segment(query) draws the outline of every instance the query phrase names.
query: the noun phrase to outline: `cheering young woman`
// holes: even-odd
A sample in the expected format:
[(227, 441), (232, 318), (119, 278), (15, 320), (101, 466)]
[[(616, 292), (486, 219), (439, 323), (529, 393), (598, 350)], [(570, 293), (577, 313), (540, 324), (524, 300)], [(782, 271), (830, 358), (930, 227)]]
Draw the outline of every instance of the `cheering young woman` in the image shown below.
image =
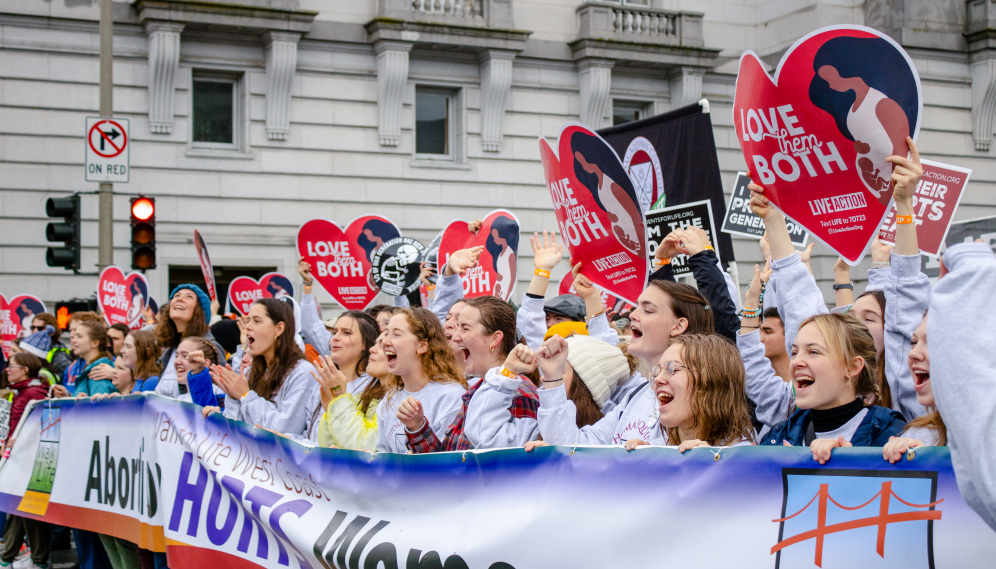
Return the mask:
[(379, 327), (373, 317), (366, 313), (358, 311), (348, 311), (340, 315), (333, 326), (330, 344), (331, 356), (320, 356), (316, 363), (318, 373), (312, 375), (321, 387), (316, 393), (320, 400), (320, 404), (312, 402), (316, 411), (307, 434), (312, 442), (317, 441), (321, 431), (319, 422), (324, 421), (327, 429), (330, 425), (326, 412), (333, 400), (345, 397), (354, 402), (352, 407), (363, 415), (376, 408), (376, 402), (371, 409), (371, 401), (382, 397), (384, 390), (379, 380), (369, 374), (367, 369), (371, 351), (377, 340)]
[[(192, 336), (205, 338), (215, 344), (215, 352), (223, 356), (224, 350), (215, 343), (208, 324), (211, 312), (211, 303), (209, 298), (198, 286), (191, 284), (181, 284), (172, 291), (169, 303), (161, 308), (155, 330), (157, 342), (164, 351), (159, 361), (162, 371), (161, 380), (175, 380), (177, 376), (175, 362), (176, 350), (183, 339)], [(211, 363), (224, 363), (221, 359)]]
[(405, 453), (409, 451), (408, 433), (414, 434), (426, 425), (435, 432), (443, 432), (459, 412), (467, 385), (455, 364), (453, 353), (447, 344), (439, 319), (431, 311), (421, 308), (408, 308), (391, 318), (383, 344), (388, 369), (395, 379), (388, 384), (386, 394), (377, 406), (378, 435), (377, 452)]
[[(509, 304), (492, 295), (467, 300), (459, 315), (452, 341), (465, 358), (469, 387), (462, 395), (462, 406), (454, 421), (446, 427), (444, 432), (436, 431), (427, 424), (407, 434), (410, 448), (415, 453), (519, 446), (536, 437), (536, 413), (539, 403), (535, 385), (528, 379), (523, 380), (518, 374), (530, 372), (529, 366), (517, 367), (512, 365), (510, 356), (517, 347), (514, 311)], [(484, 389), (485, 383), (492, 389)]]
[[(252, 305), (245, 329), (252, 361), (249, 377), (232, 370), (230, 366), (209, 366), (212, 380), (226, 393), (224, 412), (225, 417), (291, 436), (304, 437), (315, 410), (308, 408), (318, 387), (311, 374), (316, 369), (304, 359), (304, 355), (293, 338), (295, 328), (292, 308), (282, 300), (264, 297)], [(207, 408), (205, 413), (218, 410)]]

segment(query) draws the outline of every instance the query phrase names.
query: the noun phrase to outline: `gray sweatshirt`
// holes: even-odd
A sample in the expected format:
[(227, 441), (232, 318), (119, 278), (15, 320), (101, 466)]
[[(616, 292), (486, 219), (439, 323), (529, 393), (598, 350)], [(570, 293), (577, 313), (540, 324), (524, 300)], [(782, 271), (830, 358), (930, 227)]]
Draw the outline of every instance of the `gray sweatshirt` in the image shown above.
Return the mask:
[(434, 433), (441, 434), (445, 432), (463, 406), (462, 397), (467, 390), (458, 383), (430, 382), (418, 392), (410, 392), (403, 389), (385, 397), (379, 403), (377, 409), (378, 439), (376, 452), (408, 453), (409, 449), (405, 426), (397, 417), (397, 410), (401, 402), (411, 396), (422, 403), (423, 413), (427, 422)]
[[(524, 295), (522, 304), (517, 312), (516, 319), (517, 328), (522, 334), (528, 346), (534, 350), (539, 348), (548, 329), (545, 322), (544, 299)], [(607, 317), (604, 313), (588, 321), (587, 326), (589, 335), (614, 346), (618, 344), (619, 340), (618, 332), (610, 326)]]
[(561, 385), (553, 389), (539, 390), (540, 404), (538, 419), (540, 432), (545, 442), (558, 445), (620, 445), (631, 439), (641, 439), (651, 444), (663, 445), (655, 394), (649, 383), (643, 387), (632, 392), (629, 398), (597, 422), (579, 429), (576, 425), (576, 408), (573, 402), (567, 397), (565, 387)]
[(488, 370), (483, 380), (484, 384), (480, 386), (469, 402), (465, 420), (464, 433), (473, 448), (489, 449), (494, 448), (521, 447), (527, 442), (538, 439), (539, 427), (536, 419), (526, 418), (513, 418), (509, 409), (522, 381), (520, 377), (510, 378), (499, 373), (500, 367)]
[(948, 248), (942, 257), (949, 273), (938, 280), (930, 299), (927, 329), (931, 363), (931, 383), (937, 407), (946, 425), (952, 461), (958, 485), (964, 499), (992, 529), (996, 530), (996, 396), (996, 353), (993, 330), (996, 313), (996, 259), (988, 245), (980, 243), (961, 243)]
[(784, 382), (776, 373), (765, 354), (765, 348), (760, 339), (758, 329), (749, 333), (737, 336), (737, 344), (746, 370), (746, 389), (748, 397), (757, 404), (756, 413), (757, 419), (764, 425), (771, 427), (789, 418), (795, 407), (795, 398), (791, 383)]
[(318, 388), (318, 384), (310, 373), (316, 370), (312, 364), (302, 359), (286, 376), (281, 386), (274, 395), (272, 402), (261, 397), (252, 390), (241, 400), (226, 396), (224, 414), (226, 418), (241, 421), (249, 425), (258, 424), (267, 429), (275, 431), (297, 438), (304, 437), (315, 409), (309, 407), (315, 399), (314, 395)]
[[(900, 256), (892, 252), (888, 278), (885, 284), (886, 308), (884, 334), (885, 373), (892, 397), (892, 408), (900, 412), (908, 422), (917, 417), (925, 415), (927, 410), (917, 402), (914, 380), (907, 361), (913, 333), (919, 325), (928, 306), (931, 293), (929, 279), (920, 270), (921, 255)], [(872, 272), (887, 271), (880, 269)]]
[(301, 309), (301, 332), (306, 343), (311, 345), (322, 355), (331, 356), (331, 350), (330, 343), (332, 336), (331, 332), (326, 328), (319, 315), (315, 298), (313, 294), (303, 294), (300, 305)]

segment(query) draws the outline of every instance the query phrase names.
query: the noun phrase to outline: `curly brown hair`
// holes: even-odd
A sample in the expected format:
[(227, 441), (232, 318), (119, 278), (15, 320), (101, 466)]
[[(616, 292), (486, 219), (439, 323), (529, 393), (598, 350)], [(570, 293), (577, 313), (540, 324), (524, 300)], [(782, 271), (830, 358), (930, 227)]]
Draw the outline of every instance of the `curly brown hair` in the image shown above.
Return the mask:
[(179, 333), (175, 324), (169, 316), (169, 301), (160, 308), (155, 327), (155, 334), (157, 342), (161, 348), (177, 348), (182, 340), (192, 336), (201, 337), (207, 335), (210, 330), (208, 323), (202, 310), (197, 306), (192, 312), (192, 316), (183, 333)]
[[(750, 413), (745, 396), (745, 370), (738, 348), (723, 337), (713, 334), (683, 334), (672, 339), (672, 345), (680, 345), (682, 349), (682, 360), (688, 372), (688, 393), (693, 415), (692, 428), (698, 431), (700, 439), (714, 446), (728, 446), (744, 440), (754, 441), (754, 433)], [(676, 445), (682, 442), (677, 428), (668, 428), (667, 435), (669, 445)]]
[[(449, 383), (456, 383), (467, 389), (468, 383), (455, 364), (455, 356), (445, 337), (443, 328), (435, 314), (424, 307), (403, 308), (398, 314), (404, 315), (409, 325), (411, 333), (418, 339), (427, 343), (428, 349), (420, 358), (421, 367), (424, 374), (428, 377), (430, 382)], [(392, 375), (388, 381), (386, 397), (391, 398), (395, 393), (403, 388), (402, 379)]]
[(881, 401), (879, 388), (877, 352), (873, 337), (867, 327), (852, 316), (844, 314), (821, 314), (810, 317), (800, 325), (799, 331), (812, 322), (818, 327), (827, 345), (829, 356), (846, 370), (854, 358), (859, 357), (864, 361), (862, 368), (857, 375), (850, 378), (847, 383), (855, 388), (856, 397), (875, 402)]
[(287, 375), (305, 356), (293, 337), (295, 333), (295, 322), (293, 310), (286, 302), (275, 298), (261, 298), (254, 303), (262, 306), (266, 309), (267, 317), (275, 324), (284, 323), (284, 331), (275, 338), (274, 356), (272, 360), (272, 367), (268, 367), (265, 357), (253, 357), (248, 380), (249, 386), (258, 396), (271, 401), (282, 386)]

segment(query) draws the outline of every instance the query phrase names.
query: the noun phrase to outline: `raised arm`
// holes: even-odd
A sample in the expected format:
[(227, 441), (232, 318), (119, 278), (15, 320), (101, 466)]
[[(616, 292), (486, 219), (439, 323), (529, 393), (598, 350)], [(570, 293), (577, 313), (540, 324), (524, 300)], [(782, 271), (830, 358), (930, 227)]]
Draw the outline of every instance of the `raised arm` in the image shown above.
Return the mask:
[(527, 291), (522, 300), (522, 304), (516, 314), (516, 326), (525, 339), (528, 346), (533, 349), (538, 349), (546, 333), (545, 316), (543, 308), (544, 299), (550, 278), (550, 272), (563, 259), (563, 246), (557, 243), (555, 232), (548, 234), (545, 230), (542, 237), (536, 232), (530, 239), (534, 255), (534, 273)]
[(310, 263), (301, 258), (298, 265), (298, 271), (304, 283), (301, 304), (301, 329), (305, 342), (312, 345), (321, 355), (331, 355), (330, 343), (332, 335), (325, 327), (321, 320), (313, 293), (313, 281)]

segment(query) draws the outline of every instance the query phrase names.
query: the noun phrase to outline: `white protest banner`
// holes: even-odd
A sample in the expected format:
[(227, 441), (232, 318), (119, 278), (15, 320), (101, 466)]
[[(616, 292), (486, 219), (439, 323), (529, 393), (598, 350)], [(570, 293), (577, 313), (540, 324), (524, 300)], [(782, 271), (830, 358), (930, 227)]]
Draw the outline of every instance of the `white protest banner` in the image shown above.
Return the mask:
[[(763, 219), (752, 212), (749, 206), (750, 192), (748, 188), (751, 179), (743, 172), (738, 172), (734, 187), (723, 223), (721, 231), (731, 234), (758, 239), (764, 236), (765, 228)], [(809, 235), (802, 226), (786, 218), (786, 224), (792, 243), (797, 247), (804, 248), (808, 241)]]
[(327, 568), (483, 569), (649, 567), (768, 569), (775, 567), (874, 568), (986, 567), (996, 554), (992, 531), (965, 503), (958, 490), (947, 447), (918, 448), (914, 459), (888, 464), (876, 448), (837, 448), (826, 466), (815, 462), (809, 449), (780, 447), (694, 448), (682, 454), (674, 447), (644, 447), (629, 453), (621, 447), (553, 447), (413, 455), (312, 448), (215, 414), (204, 420), (200, 407), (151, 395), (132, 395), (108, 401), (64, 400), (40, 402), (27, 410), (10, 458), (0, 464), (0, 510), (114, 536), (167, 554), (171, 569), (264, 567)]

